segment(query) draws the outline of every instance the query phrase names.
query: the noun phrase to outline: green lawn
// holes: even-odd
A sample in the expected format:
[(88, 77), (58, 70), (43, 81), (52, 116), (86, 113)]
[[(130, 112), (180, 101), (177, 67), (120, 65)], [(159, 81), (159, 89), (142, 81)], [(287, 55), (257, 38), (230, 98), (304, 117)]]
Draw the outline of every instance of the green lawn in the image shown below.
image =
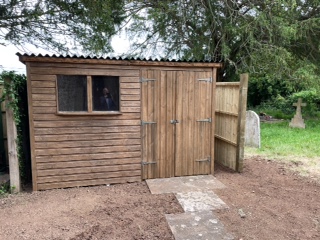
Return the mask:
[(261, 149), (247, 148), (245, 150), (246, 155), (258, 154), (273, 159), (288, 162), (293, 162), (296, 170), (303, 174), (318, 175), (320, 178), (320, 120), (305, 120), (306, 127), (305, 129), (291, 128), (289, 126), (289, 121), (286, 121), (278, 123), (261, 123)]

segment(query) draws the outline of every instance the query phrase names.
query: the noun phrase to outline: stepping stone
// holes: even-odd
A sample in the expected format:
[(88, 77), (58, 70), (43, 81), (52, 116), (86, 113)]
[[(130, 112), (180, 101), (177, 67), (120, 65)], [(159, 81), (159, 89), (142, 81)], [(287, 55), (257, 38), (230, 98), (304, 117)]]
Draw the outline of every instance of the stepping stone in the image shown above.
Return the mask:
[(218, 209), (228, 208), (228, 206), (215, 194), (211, 191), (207, 191), (209, 192), (196, 192), (180, 193), (176, 193), (175, 195), (180, 204), (183, 208), (185, 212), (209, 211), (210, 211)]
[(208, 191), (216, 189), (225, 188), (225, 185), (211, 175), (201, 175), (197, 176), (177, 177), (170, 178), (154, 179), (150, 179), (146, 180), (148, 186), (152, 194), (175, 193), (193, 192), (198, 191)]
[(213, 213), (209, 211), (210, 212), (193, 212), (178, 214), (166, 214), (166, 218), (170, 228), (176, 240), (230, 240), (234, 239), (232, 235), (226, 232), (222, 223), (217, 219)]

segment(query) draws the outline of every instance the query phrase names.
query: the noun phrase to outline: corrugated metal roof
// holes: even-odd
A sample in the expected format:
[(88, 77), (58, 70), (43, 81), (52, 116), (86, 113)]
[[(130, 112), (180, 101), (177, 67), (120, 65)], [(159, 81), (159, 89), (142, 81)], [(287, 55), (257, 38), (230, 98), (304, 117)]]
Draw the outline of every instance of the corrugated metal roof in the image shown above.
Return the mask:
[(59, 55), (51, 54), (53, 55), (45, 54), (46, 55), (38, 54), (39, 55), (24, 53), (22, 54), (18, 52), (15, 54), (20, 57), (20, 56), (31, 57), (41, 57), (60, 58), (64, 58), (85, 59), (111, 60), (128, 61), (141, 61), (162, 62), (179, 62), (200, 63), (214, 63), (213, 61), (209, 60), (186, 59), (178, 59), (158, 58), (154, 58), (148, 57), (150, 58), (130, 57), (125, 57), (121, 56), (117, 57), (106, 56), (108, 57), (98, 56), (94, 56), (86, 55), (88, 56), (80, 55)]

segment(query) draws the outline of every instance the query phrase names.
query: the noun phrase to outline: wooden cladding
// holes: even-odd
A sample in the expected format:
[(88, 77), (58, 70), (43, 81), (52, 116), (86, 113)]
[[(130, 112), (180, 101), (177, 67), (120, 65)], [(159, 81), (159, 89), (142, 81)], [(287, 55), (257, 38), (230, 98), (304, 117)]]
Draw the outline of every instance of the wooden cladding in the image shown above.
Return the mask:
[(242, 74), (240, 82), (220, 83), (216, 83), (216, 105), (215, 112), (216, 116), (215, 121), (215, 161), (234, 170), (241, 172), (243, 165), (244, 133), (245, 122), (246, 102), (247, 97), (248, 75), (246, 74)]
[[(68, 187), (141, 181), (141, 165), (140, 96), (139, 69), (133, 69), (126, 71), (105, 69), (92, 65), (84, 67), (80, 65), (65, 65), (61, 63), (48, 68), (40, 63), (33, 63), (28, 65), (29, 116), (30, 120), (33, 184), (34, 190)], [(57, 74), (68, 74), (73, 75), (86, 74), (85, 77), (90, 76), (115, 76), (119, 77), (121, 95), (119, 95), (121, 115), (99, 115), (95, 116), (77, 115), (57, 115), (57, 105), (56, 78)]]

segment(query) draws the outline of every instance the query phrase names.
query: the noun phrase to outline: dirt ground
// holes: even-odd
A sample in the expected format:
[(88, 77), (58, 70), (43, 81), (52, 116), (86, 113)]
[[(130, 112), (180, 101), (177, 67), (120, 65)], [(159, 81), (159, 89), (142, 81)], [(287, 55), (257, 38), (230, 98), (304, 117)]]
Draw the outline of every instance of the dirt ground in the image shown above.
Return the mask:
[[(146, 184), (138, 183), (82, 188), (62, 189), (13, 195), (0, 199), (0, 239), (71, 239), (75, 240), (86, 239), (128, 240), (135, 239), (174, 239), (165, 219), (164, 214), (178, 213), (183, 211), (173, 194), (151, 195)], [(226, 210), (221, 210), (216, 213), (229, 232), (237, 239), (278, 239), (320, 239), (320, 184), (311, 179), (299, 177), (296, 173), (290, 171), (284, 165), (256, 157), (252, 157), (245, 160), (244, 172), (240, 174), (232, 172), (217, 166), (215, 176), (228, 188), (216, 190), (216, 194), (230, 207)], [(247, 215), (242, 219), (239, 214), (239, 208)]]

